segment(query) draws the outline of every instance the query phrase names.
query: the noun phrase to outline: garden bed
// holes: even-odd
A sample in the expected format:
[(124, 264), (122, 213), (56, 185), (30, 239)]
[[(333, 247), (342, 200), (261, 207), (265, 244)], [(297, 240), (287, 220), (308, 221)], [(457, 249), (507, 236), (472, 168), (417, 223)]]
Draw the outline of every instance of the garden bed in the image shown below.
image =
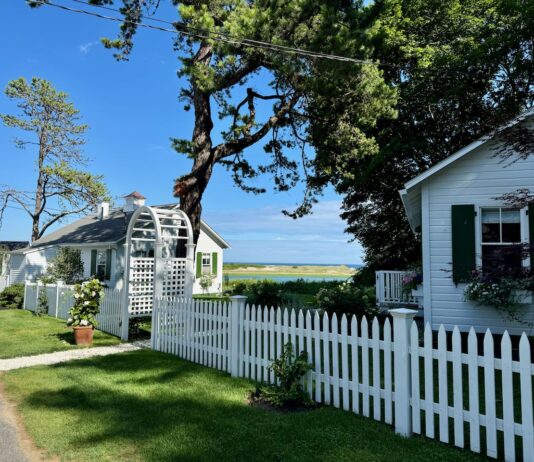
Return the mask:
[(482, 459), (473, 454), (418, 437), (407, 439), (397, 437), (389, 426), (326, 406), (307, 412), (277, 413), (248, 405), (245, 398), (254, 385), (246, 380), (233, 379), (224, 373), (187, 362), (166, 354), (146, 350), (129, 353), (72, 362), (52, 367), (36, 367), (14, 371), (0, 375), (8, 396), (17, 406), (27, 430), (38, 446), (46, 451), (49, 456), (78, 461), (108, 460), (143, 461), (180, 460), (224, 461), (229, 460), (268, 461), (383, 461), (473, 461)]
[[(21, 310), (0, 310), (0, 359), (54, 352), (79, 348), (74, 343), (72, 329), (67, 327), (65, 321), (47, 316), (37, 316), (30, 312)], [(106, 346), (121, 343), (118, 338), (99, 331), (95, 331), (93, 346)]]

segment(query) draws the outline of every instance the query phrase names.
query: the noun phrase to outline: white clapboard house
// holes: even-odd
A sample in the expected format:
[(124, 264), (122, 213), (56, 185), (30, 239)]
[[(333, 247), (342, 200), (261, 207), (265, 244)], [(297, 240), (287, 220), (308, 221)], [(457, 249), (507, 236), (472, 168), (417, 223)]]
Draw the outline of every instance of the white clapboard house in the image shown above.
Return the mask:
[[(95, 214), (81, 218), (50, 233), (26, 247), (12, 251), (10, 255), (8, 270), (10, 284), (36, 280), (45, 273), (48, 265), (55, 257), (60, 247), (72, 247), (80, 250), (84, 266), (84, 277), (96, 275), (113, 288), (120, 289), (124, 286), (124, 247), (128, 225), (134, 211), (145, 204), (145, 198), (138, 191), (125, 196), (125, 203), (121, 208), (111, 209), (108, 203), (102, 203)], [(193, 288), (193, 294), (208, 293), (216, 293), (222, 290), (223, 256), (224, 250), (229, 248), (229, 244), (206, 223), (202, 220), (200, 234), (195, 253), (195, 280)], [(206, 291), (200, 287), (200, 278), (205, 274), (213, 275), (212, 285)], [(153, 250), (137, 248), (135, 257), (151, 257)], [(177, 207), (176, 204), (154, 206), (160, 209), (171, 209)]]
[[(497, 309), (466, 301), (464, 293), (466, 284), (474, 269), (487, 269), (498, 264), (513, 268), (530, 267), (532, 260), (512, 251), (512, 247), (519, 248), (518, 244), (534, 242), (534, 204), (520, 208), (508, 206), (501, 196), (522, 189), (529, 189), (534, 192), (534, 152), (524, 156), (513, 156), (506, 160), (499, 154), (503, 145), (501, 135), (497, 131), (470, 144), (406, 183), (400, 193), (411, 228), (422, 237), (422, 283), (411, 296), (402, 292), (403, 271), (377, 271), (377, 301), (382, 306), (406, 303), (418, 304), (423, 311), (425, 320), (435, 328), (442, 324), (449, 328), (457, 325), (466, 332), (473, 325), (479, 333), (489, 328), (494, 332), (503, 332), (506, 328), (511, 334), (529, 330), (528, 323), (534, 319), (534, 307), (531, 296), (524, 297), (518, 312), (521, 318), (520, 322), (512, 321)], [(505, 128), (534, 127), (534, 111), (530, 110), (510, 122)]]

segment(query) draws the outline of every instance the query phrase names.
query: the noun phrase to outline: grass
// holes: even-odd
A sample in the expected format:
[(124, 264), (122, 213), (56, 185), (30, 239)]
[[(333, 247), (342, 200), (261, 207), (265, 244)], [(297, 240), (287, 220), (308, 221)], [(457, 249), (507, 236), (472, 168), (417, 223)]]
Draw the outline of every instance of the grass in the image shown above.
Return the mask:
[[(65, 325), (65, 321), (47, 316), (38, 317), (28, 311), (18, 310), (0, 310), (0, 359), (74, 349), (79, 347), (75, 345), (72, 330)], [(118, 338), (95, 330), (93, 346), (100, 346), (114, 345), (121, 342)]]
[(253, 387), (251, 382), (231, 378), (225, 373), (193, 364), (165, 354), (145, 350), (123, 354), (71, 362), (49, 367), (37, 367), (13, 371), (0, 376), (8, 395), (15, 403), (32, 438), (48, 455), (62, 460), (91, 461), (95, 460), (160, 461), (350, 461), (467, 461), (483, 460), (473, 454), (418, 437), (408, 439), (400, 438), (386, 425), (329, 407), (323, 407), (307, 412), (283, 414), (250, 407), (245, 402), (246, 393)]

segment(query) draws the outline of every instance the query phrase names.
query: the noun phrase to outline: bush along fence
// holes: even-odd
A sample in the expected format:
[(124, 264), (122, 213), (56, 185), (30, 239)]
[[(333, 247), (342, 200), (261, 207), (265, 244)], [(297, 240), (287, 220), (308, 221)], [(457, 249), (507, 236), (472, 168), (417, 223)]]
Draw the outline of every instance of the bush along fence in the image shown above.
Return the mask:
[[(31, 283), (27, 282), (25, 285), (24, 304), (24, 309), (34, 312), (39, 312), (43, 309), (47, 311), (43, 314), (66, 320), (68, 319), (70, 309), (74, 306), (73, 286), (65, 285), (60, 283), (56, 284)], [(98, 324), (98, 329), (116, 336), (121, 336), (121, 315), (122, 291), (106, 288), (104, 297), (100, 305), (100, 312), (96, 317)]]
[(391, 309), (392, 321), (375, 319), (369, 324), (365, 317), (360, 320), (308, 311), (255, 307), (246, 304), (246, 298), (237, 296), (229, 303), (184, 299), (160, 299), (155, 302), (152, 317), (152, 347), (204, 365), (227, 371), (233, 376), (273, 383), (274, 378), (267, 366), (280, 355), (284, 344), (291, 342), (296, 352), (306, 351), (313, 369), (305, 378), (305, 389), (316, 402), (327, 404), (393, 425), (397, 433), (408, 437), (415, 433), (495, 458), (501, 457), (508, 461), (534, 461), (534, 434), (532, 388), (533, 370), (529, 340), (524, 333), (520, 340), (517, 360), (513, 360), (511, 339), (506, 332), (501, 338), (500, 357), (496, 354), (493, 335), (487, 330), (481, 346), (473, 328), (468, 334), (466, 351), (462, 351), (462, 336), (457, 327), (449, 335), (442, 325), (436, 335), (427, 324), (422, 334), (413, 319), (417, 311), (405, 309)]

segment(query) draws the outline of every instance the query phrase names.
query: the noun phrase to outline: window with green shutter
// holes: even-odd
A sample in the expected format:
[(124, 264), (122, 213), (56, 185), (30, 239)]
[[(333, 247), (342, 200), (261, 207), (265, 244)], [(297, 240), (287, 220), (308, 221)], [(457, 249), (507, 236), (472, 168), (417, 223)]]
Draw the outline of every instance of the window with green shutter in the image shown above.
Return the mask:
[(460, 282), (465, 282), (469, 280), (471, 273), (476, 268), (475, 212), (475, 205), (452, 205), (451, 212), (452, 242), (452, 252), (453, 280), (456, 284)]

